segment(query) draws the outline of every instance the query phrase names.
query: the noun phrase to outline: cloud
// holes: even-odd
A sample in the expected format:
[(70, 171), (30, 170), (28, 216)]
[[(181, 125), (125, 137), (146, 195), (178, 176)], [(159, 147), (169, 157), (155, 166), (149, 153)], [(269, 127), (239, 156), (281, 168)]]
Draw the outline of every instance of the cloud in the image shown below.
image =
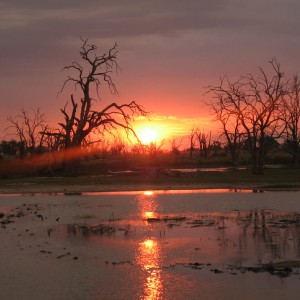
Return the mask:
[(111, 1), (97, 0), (54, 0), (50, 1), (30, 0), (13, 0), (0, 2), (0, 37), (1, 41), (0, 54), (1, 59), (0, 78), (0, 87), (3, 99), (10, 98), (10, 103), (5, 103), (2, 108), (10, 110), (16, 107), (22, 97), (24, 104), (33, 105), (45, 94), (43, 101), (47, 104), (50, 100), (49, 91), (53, 90), (53, 96), (58, 91), (66, 75), (60, 72), (64, 66), (79, 58), (78, 51), (81, 44), (79, 36), (86, 37), (99, 46), (100, 53), (105, 51), (117, 41), (120, 45), (119, 62), (124, 72), (116, 80), (124, 98), (139, 99), (148, 110), (169, 115), (201, 113), (202, 106), (198, 104), (203, 94), (203, 87), (224, 75), (237, 76), (250, 72), (255, 72), (259, 65), (265, 66), (270, 57), (276, 56), (288, 72), (296, 74), (300, 48), (299, 31), (300, 20), (298, 16), (300, 5), (299, 0), (254, 0), (250, 1), (230, 0), (163, 0), (134, 0), (130, 1), (118, 0)]
[(205, 36), (209, 32), (213, 36), (227, 45), (226, 39), (239, 32), (238, 37), (243, 38), (243, 34), (253, 31), (258, 35), (263, 31), (268, 34), (280, 31), (284, 33), (297, 30), (298, 20), (296, 15), (297, 1), (291, 1), (255, 1), (243, 2), (236, 0), (224, 0), (202, 1), (197, 0), (181, 1), (177, 0), (159, 1), (115, 1), (71, 1), (48, 1), (29, 0), (25, 1), (11, 1), (1, 4), (0, 16), (1, 20), (0, 31), (0, 38), (4, 42), (0, 54), (5, 57), (15, 54), (15, 59), (25, 58), (45, 57), (52, 53), (58, 54), (57, 48), (63, 48), (65, 54), (73, 44), (69, 44), (70, 40), (81, 35), (93, 39), (107, 39), (112, 40), (127, 39), (136, 41), (140, 38), (141, 44), (148, 37), (158, 37), (174, 36), (179, 39), (187, 32), (191, 32), (201, 40), (201, 36)]

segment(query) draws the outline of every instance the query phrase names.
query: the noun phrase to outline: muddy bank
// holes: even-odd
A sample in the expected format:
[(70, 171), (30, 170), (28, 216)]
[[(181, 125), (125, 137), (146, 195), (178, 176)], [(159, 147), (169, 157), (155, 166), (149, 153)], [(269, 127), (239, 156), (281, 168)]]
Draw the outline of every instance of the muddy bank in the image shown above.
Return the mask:
[(239, 192), (243, 190), (247, 191), (251, 191), (254, 193), (260, 193), (266, 191), (299, 191), (300, 187), (294, 186), (283, 186), (279, 187), (274, 185), (268, 184), (261, 185), (255, 184), (234, 184), (210, 184), (196, 183), (185, 184), (175, 183), (166, 185), (162, 184), (114, 184), (106, 185), (108, 184), (76, 185), (43, 185), (32, 183), (24, 184), (16, 183), (18, 184), (0, 185), (0, 195), (16, 194), (25, 195), (43, 194), (54, 195), (60, 194), (71, 195), (89, 193), (110, 192), (143, 191), (147, 190), (160, 191), (167, 191), (172, 190), (176, 191), (187, 190), (210, 190), (227, 190)]

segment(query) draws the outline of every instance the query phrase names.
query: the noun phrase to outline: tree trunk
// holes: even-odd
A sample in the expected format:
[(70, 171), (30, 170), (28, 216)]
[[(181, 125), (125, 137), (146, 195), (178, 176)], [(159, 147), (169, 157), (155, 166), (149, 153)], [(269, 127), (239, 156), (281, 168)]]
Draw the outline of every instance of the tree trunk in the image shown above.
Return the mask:
[(259, 145), (257, 153), (258, 155), (258, 161), (257, 159), (258, 166), (257, 171), (258, 169), (258, 175), (263, 175), (264, 173), (264, 148), (265, 138), (263, 132), (259, 140)]
[(258, 161), (257, 172), (258, 170), (257, 174), (259, 175), (263, 175), (264, 173), (264, 156), (263, 151), (261, 148), (258, 153)]
[(252, 170), (253, 174), (258, 175), (263, 175), (264, 173), (264, 166), (263, 159), (260, 154), (259, 151), (256, 150), (256, 151), (252, 153)]
[(294, 159), (294, 166), (297, 170), (299, 167), (300, 152), (300, 150), (298, 147), (295, 152)]
[(236, 167), (237, 165), (238, 153), (236, 147), (233, 145), (229, 144), (229, 148), (232, 162), (233, 167)]

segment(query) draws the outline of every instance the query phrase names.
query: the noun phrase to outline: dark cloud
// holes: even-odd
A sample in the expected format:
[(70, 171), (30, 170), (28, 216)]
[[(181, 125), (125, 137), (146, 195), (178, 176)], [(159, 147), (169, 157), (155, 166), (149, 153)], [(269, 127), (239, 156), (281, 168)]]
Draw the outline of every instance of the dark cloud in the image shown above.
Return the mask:
[[(300, 50), (300, 21), (299, 16), (300, 4), (299, 0), (254, 0), (250, 1), (230, 0), (163, 0), (104, 1), (60, 0), (45, 1), (37, 0), (9, 0), (0, 2), (0, 37), (1, 41), (0, 54), (1, 61), (0, 74), (0, 87), (3, 97), (20, 98), (20, 92), (14, 92), (13, 87), (17, 85), (21, 87), (23, 81), (29, 86), (32, 81), (35, 88), (23, 88), (24, 102), (29, 103), (38, 96), (42, 95), (43, 84), (47, 84), (47, 89), (58, 90), (57, 80), (64, 78), (60, 71), (63, 66), (78, 58), (79, 36), (89, 39), (105, 50), (117, 41), (120, 46), (120, 63), (127, 76), (120, 76), (120, 89), (128, 93), (133, 82), (139, 82), (140, 94), (136, 88), (131, 88), (138, 97), (143, 98), (142, 94), (147, 90), (148, 97), (156, 97), (155, 91), (160, 91), (179, 104), (185, 92), (194, 102), (201, 92), (193, 92), (204, 86), (211, 80), (226, 73), (236, 75), (254, 70), (257, 66), (267, 62), (270, 57), (277, 56), (287, 69), (296, 73)], [(45, 78), (39, 81), (38, 86), (34, 85), (35, 78)], [(15, 99), (14, 108), (19, 101)]]
[[(26, 5), (13, 1), (2, 8), (1, 14), (3, 19), (0, 31), (1, 36), (4, 34), (9, 35), (12, 39), (20, 37), (24, 34), (30, 34), (32, 38), (55, 39), (62, 39), (68, 36), (73, 36), (82, 32), (87, 32), (93, 35), (104, 38), (111, 37), (137, 36), (151, 34), (157, 34), (159, 35), (170, 34), (190, 29), (202, 29), (216, 27), (224, 27), (243, 26), (243, 23), (247, 22), (247, 18), (238, 15), (232, 16), (230, 12), (234, 7), (233, 1), (159, 1), (129, 1), (131, 2), (117, 1), (110, 2), (104, 1), (90, 1), (83, 6), (83, 1), (67, 1), (60, 3), (47, 2), (44, 6), (38, 1), (32, 1), (21, 2)], [(65, 4), (70, 2), (70, 6)]]
[[(1, 57), (15, 56), (13, 61), (20, 63), (35, 59), (51, 59), (59, 56), (64, 57), (73, 45), (65, 42), (80, 36), (102, 39), (138, 38), (142, 39), (149, 35), (174, 35), (187, 30), (204, 30), (214, 28), (240, 28), (249, 24), (249, 17), (243, 13), (243, 6), (239, 5), (234, 1), (113, 1), (47, 1), (29, 0), (27, 1), (9, 1), (2, 5), (0, 14), (3, 20), (0, 27), (0, 38), (3, 42), (0, 52)], [(10, 68), (11, 64), (6, 66)]]

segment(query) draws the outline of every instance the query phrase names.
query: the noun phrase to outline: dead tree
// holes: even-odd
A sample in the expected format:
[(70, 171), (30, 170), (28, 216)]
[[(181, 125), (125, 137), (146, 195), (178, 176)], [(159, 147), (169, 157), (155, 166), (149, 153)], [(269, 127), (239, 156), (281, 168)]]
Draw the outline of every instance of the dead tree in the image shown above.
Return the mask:
[(183, 142), (183, 138), (179, 139), (177, 139), (173, 137), (170, 141), (169, 139), (169, 142), (171, 147), (171, 151), (170, 149), (171, 154), (177, 155), (180, 154), (180, 147), (181, 147)]
[(47, 137), (44, 132), (48, 129), (48, 125), (46, 123), (45, 115), (39, 111), (41, 109), (32, 109), (30, 113), (24, 109), (22, 109), (20, 114), (15, 116), (9, 116), (7, 120), (11, 125), (7, 129), (12, 131), (18, 138), (21, 146), (19, 150), (21, 157), (28, 153), (33, 153), (37, 151), (42, 148), (45, 144)]
[(111, 142), (110, 153), (114, 156), (120, 157), (121, 155), (125, 153), (125, 150), (126, 148), (124, 139), (120, 136), (114, 136), (113, 140)]
[(287, 83), (284, 79), (284, 73), (281, 71), (280, 64), (273, 58), (270, 62), (272, 69), (272, 74), (268, 75), (262, 68), (259, 68), (260, 77), (256, 78), (251, 74), (241, 77), (238, 81), (232, 82), (228, 79), (221, 79), (220, 86), (210, 86), (207, 91), (213, 94), (212, 103), (220, 103), (229, 116), (233, 116), (240, 123), (247, 138), (249, 151), (251, 156), (253, 173), (258, 174), (263, 174), (264, 160), (265, 151), (264, 146), (266, 136), (274, 137), (276, 131), (280, 125), (280, 104), (287, 91)]
[(195, 136), (198, 141), (199, 149), (199, 153), (200, 157), (204, 157), (207, 158), (208, 156), (208, 151), (211, 145), (211, 132), (207, 133), (206, 133), (198, 128), (195, 131)]
[(54, 134), (52, 131), (51, 135), (56, 135), (57, 139), (62, 142), (62, 148), (66, 150), (82, 147), (88, 136), (93, 133), (103, 135), (112, 133), (115, 130), (121, 129), (125, 130), (128, 135), (130, 133), (136, 136), (131, 123), (135, 115), (146, 115), (145, 109), (134, 101), (124, 104), (118, 104), (114, 102), (104, 106), (100, 98), (100, 89), (105, 83), (113, 94), (117, 94), (117, 89), (112, 78), (112, 74), (118, 70), (117, 57), (117, 43), (107, 53), (101, 54), (97, 54), (97, 47), (93, 44), (89, 44), (87, 39), (82, 39), (82, 46), (80, 50), (80, 54), (81, 62), (75, 62), (63, 68), (71, 73), (64, 83), (61, 92), (65, 89), (68, 84), (73, 84), (77, 92), (76, 96), (70, 95), (70, 101), (60, 110), (64, 117), (64, 121), (58, 124), (60, 128)]
[(164, 146), (165, 142), (164, 138), (163, 140), (162, 140), (158, 142), (157, 141), (151, 142), (147, 145), (148, 144), (144, 145), (149, 156), (149, 157), (156, 158), (159, 153), (162, 152), (162, 147)]
[(240, 120), (237, 114), (233, 114), (232, 112), (228, 110), (222, 98), (216, 98), (209, 104), (213, 114), (215, 115), (215, 121), (219, 122), (221, 126), (220, 127), (221, 134), (220, 137), (221, 139), (225, 139), (225, 147), (229, 149), (230, 154), (233, 166), (236, 166), (238, 160), (241, 147), (244, 135)]
[(300, 84), (299, 79), (297, 75), (295, 75), (289, 86), (288, 93), (284, 99), (282, 103), (282, 119), (284, 124), (283, 137), (285, 142), (284, 144), (285, 148), (293, 157), (294, 165), (297, 169), (299, 167), (300, 153)]
[(194, 158), (193, 157), (193, 153), (195, 149), (195, 142), (196, 136), (195, 132), (196, 132), (195, 126), (193, 126), (188, 137), (189, 141), (189, 147), (190, 159)]

